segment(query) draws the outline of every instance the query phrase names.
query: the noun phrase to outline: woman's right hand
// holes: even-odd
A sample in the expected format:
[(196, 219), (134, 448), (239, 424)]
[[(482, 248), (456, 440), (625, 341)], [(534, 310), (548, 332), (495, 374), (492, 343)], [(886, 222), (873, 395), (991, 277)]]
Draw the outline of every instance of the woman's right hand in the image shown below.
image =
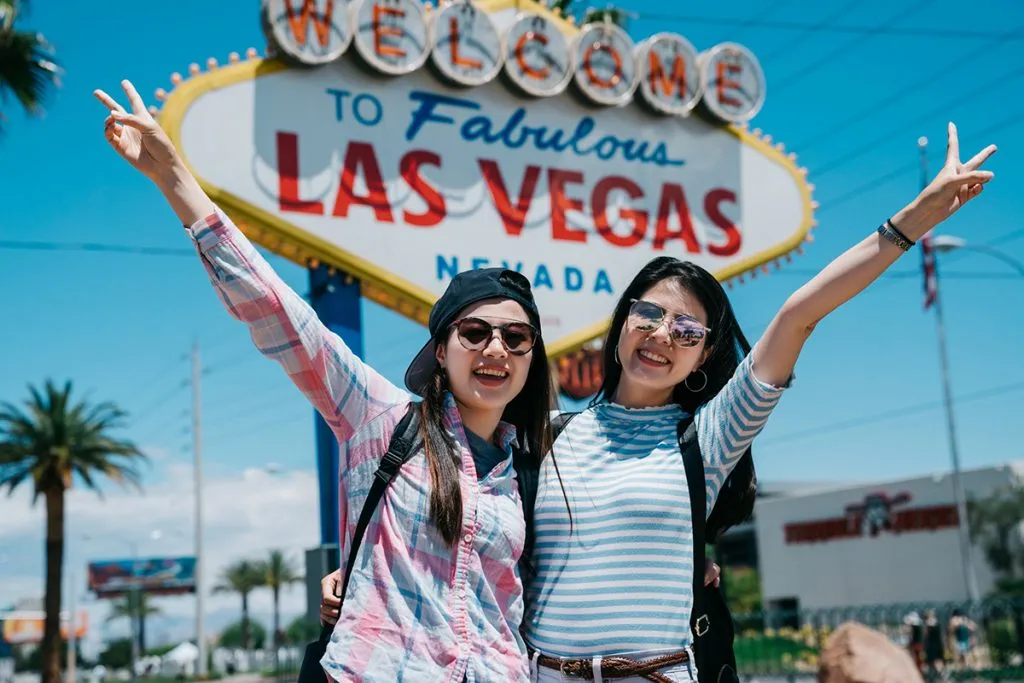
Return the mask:
[(130, 81), (124, 79), (121, 83), (133, 113), (128, 113), (121, 105), (103, 90), (96, 89), (93, 94), (111, 111), (104, 123), (104, 132), (107, 140), (117, 153), (135, 168), (157, 183), (171, 176), (180, 162), (180, 157), (172, 142), (147, 109), (142, 99)]
[(323, 578), (321, 582), (321, 592), (320, 619), (322, 624), (334, 624), (338, 621), (339, 613), (340, 599), (336, 596), (340, 590), (341, 578), (341, 571), (339, 569)]
[(145, 104), (130, 81), (124, 79), (121, 83), (133, 113), (128, 113), (119, 103), (102, 90), (95, 90), (94, 94), (110, 111), (104, 125), (105, 137), (113, 149), (130, 164), (152, 180), (162, 192), (181, 223), (189, 226), (216, 213), (217, 208), (188, 170), (173, 143), (146, 108)]

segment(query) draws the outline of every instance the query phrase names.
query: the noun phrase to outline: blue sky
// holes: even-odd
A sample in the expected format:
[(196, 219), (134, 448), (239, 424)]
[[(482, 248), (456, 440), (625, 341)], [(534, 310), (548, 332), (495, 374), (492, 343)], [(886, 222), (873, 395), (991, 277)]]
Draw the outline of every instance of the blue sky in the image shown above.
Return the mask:
[[(153, 187), (108, 149), (101, 132), (105, 112), (90, 94), (97, 86), (115, 93), (120, 78), (131, 78), (146, 99), (191, 63), (265, 45), (254, 3), (228, 0), (215, 3), (181, 0), (170, 10), (142, 2), (112, 18), (88, 4), (35, 1), (22, 26), (44, 31), (67, 73), (42, 119), (29, 119), (9, 105), (1, 144), (0, 289), (4, 294), (0, 400), (21, 401), (29, 383), (69, 379), (93, 400), (115, 400), (135, 416), (127, 433), (154, 455), (146, 487), (179, 486), (189, 496), (189, 351), (194, 340), (201, 348), (205, 475), (213, 482), (245, 482), (245, 471), (276, 463), (283, 483), (308, 482), (315, 455), (312, 411), (276, 366), (255, 352), (243, 326), (225, 314), (175, 217)], [(992, 141), (1001, 148), (987, 167), (997, 175), (982, 197), (940, 228), (975, 243), (996, 245), (1008, 255), (1024, 260), (1024, 128), (1023, 5), (1011, 0), (964, 6), (952, 0), (827, 2), (742, 0), (706, 8), (647, 0), (629, 3), (634, 38), (669, 29), (683, 34), (701, 50), (726, 39), (744, 43), (760, 58), (767, 77), (767, 102), (753, 123), (800, 155), (821, 206), (814, 244), (781, 271), (734, 289), (730, 295), (749, 338), (757, 338), (790, 292), (912, 198), (918, 189), (916, 138), (928, 135), (932, 170), (942, 162), (947, 120), (958, 124), (964, 159)], [(872, 288), (819, 325), (797, 365), (797, 379), (754, 448), (762, 480), (865, 480), (915, 475), (948, 469), (934, 315), (923, 310), (918, 251), (912, 251)], [(987, 466), (1020, 457), (1015, 429), (1024, 381), (1018, 358), (1024, 327), (1020, 304), (1024, 280), (990, 257), (965, 253), (940, 257), (959, 439), (964, 467)], [(424, 329), (374, 305), (363, 304), (367, 360), (396, 383), (424, 337)], [(0, 530), (0, 545), (9, 556), (0, 569), (0, 603), (20, 598), (3, 584), (29, 591), (41, 567), (42, 513), (37, 529)], [(94, 242), (181, 251), (181, 256), (10, 248), (9, 241)], [(269, 256), (274, 268), (299, 292), (306, 290), (306, 272), (281, 258)], [(127, 511), (123, 522), (109, 521), (111, 532), (138, 536), (141, 522)], [(75, 553), (75, 562), (95, 552), (124, 555), (125, 545), (112, 542)], [(297, 520), (304, 538), (318, 536), (315, 512)], [(257, 555), (278, 540), (254, 531)], [(176, 530), (180, 552), (188, 552), (190, 525)], [(22, 501), (0, 501), (0, 521)], [(143, 552), (167, 552), (169, 541), (144, 547)], [(860, 29), (885, 26), (885, 34)]]

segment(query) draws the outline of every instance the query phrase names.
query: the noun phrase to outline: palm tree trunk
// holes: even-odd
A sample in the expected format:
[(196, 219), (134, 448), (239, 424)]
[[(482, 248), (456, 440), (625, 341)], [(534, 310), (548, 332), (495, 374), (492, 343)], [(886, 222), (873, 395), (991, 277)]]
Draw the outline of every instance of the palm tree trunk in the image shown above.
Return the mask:
[(45, 491), (45, 498), (47, 514), (46, 527), (46, 581), (44, 605), (45, 609), (45, 621), (41, 652), (42, 683), (61, 683), (60, 642), (60, 613), (62, 598), (62, 573), (64, 530), (64, 490), (58, 487)]
[(146, 639), (145, 635), (146, 613), (146, 605), (143, 598), (144, 593), (140, 592), (139, 594), (138, 617), (139, 622), (138, 643), (139, 651), (141, 656), (146, 656)]
[(279, 633), (280, 629), (279, 612), (279, 587), (275, 585), (273, 588), (273, 608), (274, 612), (273, 619), (273, 634), (272, 638), (274, 658), (275, 675), (279, 673), (279, 650), (280, 644)]
[(242, 593), (242, 637), (243, 649), (248, 653), (250, 649), (250, 634), (248, 612), (248, 593)]

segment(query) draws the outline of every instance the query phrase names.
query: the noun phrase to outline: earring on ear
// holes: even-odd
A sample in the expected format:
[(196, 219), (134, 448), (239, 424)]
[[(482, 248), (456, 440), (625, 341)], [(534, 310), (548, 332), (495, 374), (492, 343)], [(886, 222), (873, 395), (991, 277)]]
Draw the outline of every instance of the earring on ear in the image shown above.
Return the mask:
[(614, 354), (614, 360), (615, 360), (617, 364), (621, 366), (621, 361), (619, 355), (618, 349), (618, 345), (616, 345), (613, 352)]
[[(706, 374), (702, 369), (698, 368), (685, 379), (683, 383), (686, 388), (693, 393), (697, 393), (705, 389), (708, 383), (708, 378)], [(703, 381), (699, 387), (691, 387), (688, 382), (690, 378), (697, 374), (699, 372), (703, 380)]]

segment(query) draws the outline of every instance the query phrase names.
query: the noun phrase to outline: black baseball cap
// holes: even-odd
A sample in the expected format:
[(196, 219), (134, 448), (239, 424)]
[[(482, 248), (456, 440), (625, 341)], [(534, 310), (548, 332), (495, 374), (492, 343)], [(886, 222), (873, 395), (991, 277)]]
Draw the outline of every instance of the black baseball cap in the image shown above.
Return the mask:
[(541, 328), (539, 315), (529, 280), (517, 271), (501, 268), (487, 268), (461, 272), (454, 277), (443, 294), (433, 306), (428, 321), (430, 339), (414, 358), (405, 375), (405, 382), (408, 389), (417, 395), (423, 396), (436, 365), (435, 340), (439, 334), (454, 322), (459, 312), (468, 306), (487, 299), (500, 298), (513, 300), (523, 306), (531, 322), (539, 333)]

